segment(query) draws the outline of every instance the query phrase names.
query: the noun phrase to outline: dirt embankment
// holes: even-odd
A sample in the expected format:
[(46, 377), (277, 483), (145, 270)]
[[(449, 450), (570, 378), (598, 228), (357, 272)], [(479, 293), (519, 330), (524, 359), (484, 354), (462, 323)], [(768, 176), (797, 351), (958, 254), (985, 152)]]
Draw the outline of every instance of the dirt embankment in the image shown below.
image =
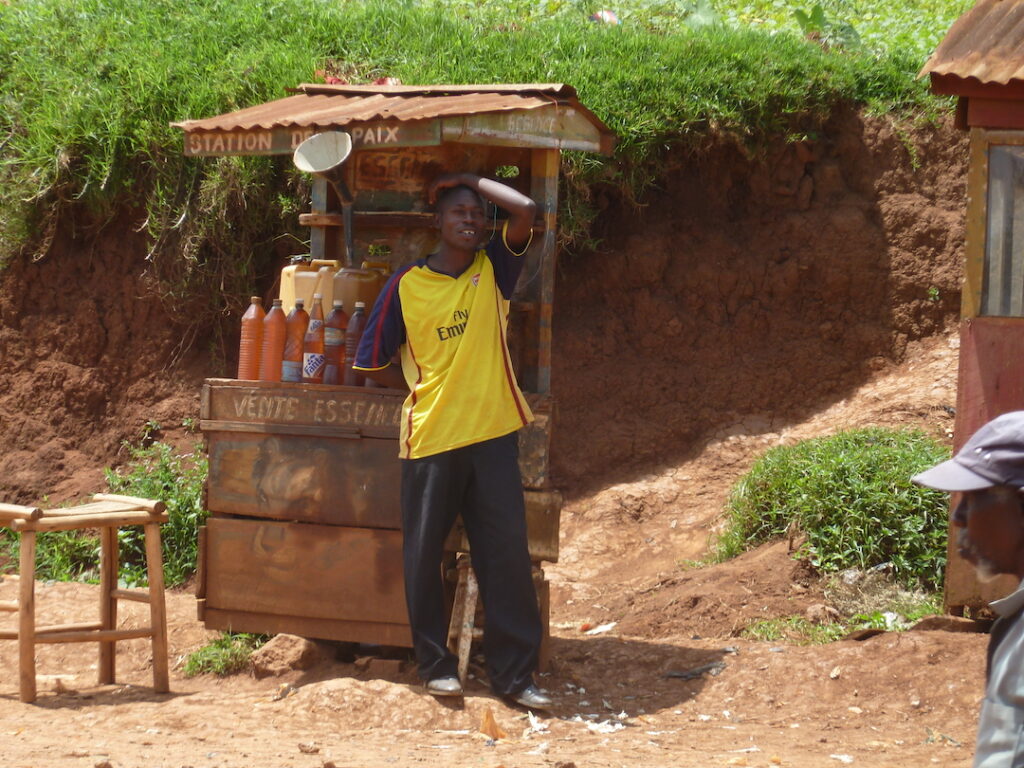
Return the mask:
[(846, 397), (888, 364), (903, 360), (908, 342), (942, 331), (955, 321), (959, 306), (967, 155), (964, 135), (948, 125), (912, 127), (841, 111), (816, 140), (773, 144), (764, 157), (751, 158), (733, 144), (719, 142), (700, 154), (673, 159), (659, 188), (649, 193), (639, 211), (609, 206), (600, 221), (601, 251), (561, 262), (556, 304), (553, 385), (559, 406), (553, 449), (560, 485), (581, 494), (690, 458), (717, 431), (745, 421), (755, 431), (779, 431)]

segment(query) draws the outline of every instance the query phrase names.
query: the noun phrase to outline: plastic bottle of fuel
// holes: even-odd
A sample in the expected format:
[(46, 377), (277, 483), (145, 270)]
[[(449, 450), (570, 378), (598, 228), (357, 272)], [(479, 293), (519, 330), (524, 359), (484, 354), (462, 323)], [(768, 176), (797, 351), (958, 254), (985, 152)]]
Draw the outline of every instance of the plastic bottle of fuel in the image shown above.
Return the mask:
[(340, 372), (345, 356), (345, 332), (348, 325), (349, 319), (343, 308), (343, 302), (339, 299), (334, 299), (333, 306), (324, 323), (324, 345), (326, 361), (324, 371), (323, 384), (342, 384)]
[(261, 298), (254, 296), (251, 300), (250, 306), (242, 316), (237, 379), (242, 380), (255, 380), (259, 379), (262, 340), (263, 336), (263, 323), (265, 316)]
[(356, 301), (354, 311), (348, 322), (345, 337), (344, 384), (350, 386), (365, 386), (365, 377), (352, 369), (358, 347), (366, 322), (365, 302)]
[(294, 309), (287, 316), (284, 350), (281, 366), (281, 382), (301, 382), (304, 339), (309, 321), (309, 314), (305, 311), (303, 299), (296, 297)]
[(282, 306), (282, 299), (274, 299), (270, 310), (266, 315), (263, 321), (263, 330), (259, 369), (259, 380), (264, 381), (270, 381), (277, 382), (281, 380), (282, 362), (286, 331), (286, 319)]
[(325, 361), (325, 331), (322, 307), (322, 296), (314, 293), (307, 329), (304, 337), (302, 379), (303, 383), (312, 383), (319, 384), (323, 381)]

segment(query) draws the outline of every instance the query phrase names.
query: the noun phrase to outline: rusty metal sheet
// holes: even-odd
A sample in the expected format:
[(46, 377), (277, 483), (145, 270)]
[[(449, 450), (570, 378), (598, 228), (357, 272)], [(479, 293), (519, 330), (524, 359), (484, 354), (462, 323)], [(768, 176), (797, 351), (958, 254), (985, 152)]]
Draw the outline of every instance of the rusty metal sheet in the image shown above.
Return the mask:
[[(478, 115), (516, 113), (509, 120), (523, 121), (522, 113), (541, 109), (553, 115), (548, 121), (557, 130), (567, 130), (564, 148), (611, 152), (615, 135), (591, 112), (576, 100), (574, 89), (565, 85), (479, 86), (325, 86), (302, 84), (295, 95), (209, 118), (174, 122), (185, 131), (184, 153), (189, 155), (276, 154), (291, 152), (303, 139), (317, 131), (349, 126), (356, 148), (379, 146), (394, 147), (430, 145), (440, 143), (441, 119)], [(534, 133), (525, 133), (523, 146), (530, 146), (539, 139)], [(521, 132), (513, 127), (503, 131), (513, 138)], [(479, 141), (484, 139), (471, 130), (466, 135)], [(550, 144), (551, 136), (543, 134), (545, 140)]]
[(918, 76), (931, 75), (934, 83), (935, 77), (952, 76), (965, 80), (971, 79), (977, 83), (1006, 85), (1014, 81), (1024, 81), (1024, 0), (979, 0), (976, 4), (955, 22), (920, 72)]

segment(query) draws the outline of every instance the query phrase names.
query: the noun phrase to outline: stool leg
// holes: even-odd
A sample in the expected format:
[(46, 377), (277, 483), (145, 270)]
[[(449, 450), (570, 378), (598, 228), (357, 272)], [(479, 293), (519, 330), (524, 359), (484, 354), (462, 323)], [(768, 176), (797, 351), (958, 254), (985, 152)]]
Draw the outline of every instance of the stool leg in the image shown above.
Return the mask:
[(458, 675), (460, 682), (465, 683), (474, 633), (477, 598), (479, 589), (475, 575), (471, 567), (466, 567), (466, 587), (462, 618), (458, 641)]
[(34, 651), (35, 647), (34, 594), (35, 569), (36, 531), (22, 531), (20, 545), (19, 622), (18, 638), (19, 644), (19, 691), (21, 701), (29, 703), (36, 701), (36, 684)]
[(465, 603), (466, 579), (467, 564), (461, 556), (457, 564), (457, 578), (449, 625), (447, 640), (447, 647), (453, 653), (457, 653), (458, 644), (463, 618), (463, 612)]
[(168, 646), (163, 567), (159, 525), (155, 523), (148, 523), (144, 525), (151, 616), (153, 669), (154, 687), (156, 692), (169, 692)]
[[(112, 593), (118, 588), (119, 554), (117, 528), (111, 526), (100, 528), (101, 546), (100, 569), (100, 613), (101, 629), (106, 630), (115, 629), (117, 624), (117, 600)], [(115, 660), (116, 640), (99, 641), (98, 684), (111, 684), (115, 682), (116, 664)]]
[(545, 672), (549, 669), (551, 658), (550, 635), (550, 584), (546, 579), (543, 569), (535, 564), (533, 571), (534, 584), (537, 593), (542, 625), (542, 642), (539, 650), (538, 665), (538, 671)]

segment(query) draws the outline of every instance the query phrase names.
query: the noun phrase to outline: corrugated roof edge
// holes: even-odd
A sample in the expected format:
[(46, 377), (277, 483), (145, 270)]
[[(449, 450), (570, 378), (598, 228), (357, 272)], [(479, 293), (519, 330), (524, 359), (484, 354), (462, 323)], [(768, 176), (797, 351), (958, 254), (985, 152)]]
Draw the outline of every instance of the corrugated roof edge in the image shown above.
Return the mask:
[(1020, 58), (1024, 44), (1024, 3), (1019, 0), (980, 0), (956, 20), (918, 73), (918, 78), (928, 75), (947, 75), (984, 84), (1007, 84), (1012, 81), (1024, 79), (1024, 61)]
[(288, 92), (311, 94), (340, 94), (367, 95), (374, 94), (398, 96), (421, 95), (439, 95), (469, 93), (543, 93), (566, 98), (577, 98), (577, 92), (571, 85), (559, 83), (515, 84), (430, 85), (360, 85), (303, 83), (295, 87), (286, 89)]

